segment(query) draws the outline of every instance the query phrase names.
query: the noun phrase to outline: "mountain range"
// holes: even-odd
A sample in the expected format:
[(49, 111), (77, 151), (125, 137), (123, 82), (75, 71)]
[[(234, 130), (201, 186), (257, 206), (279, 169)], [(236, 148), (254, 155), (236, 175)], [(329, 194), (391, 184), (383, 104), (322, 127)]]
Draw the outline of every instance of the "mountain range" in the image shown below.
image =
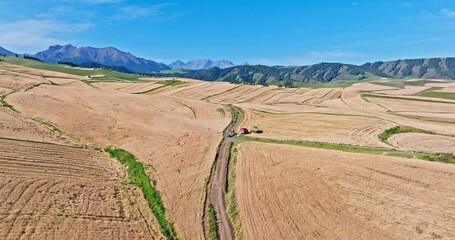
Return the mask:
[[(371, 78), (413, 78), (436, 79), (455, 79), (455, 58), (428, 58), (426, 59), (412, 59), (382, 62), (367, 63), (362, 65), (357, 65), (337, 63), (322, 63), (306, 66), (287, 67), (281, 66), (247, 65), (236, 66), (224, 69), (218, 68), (211, 68), (207, 70), (201, 70), (187, 71), (183, 73), (177, 73), (167, 74), (166, 76), (182, 77), (198, 79), (210, 81), (219, 81), (238, 82), (260, 84), (268, 84), (284, 82), (287, 83), (300, 82), (304, 83), (329, 82), (333, 82), (345, 80), (361, 80)], [(161, 74), (154, 74), (154, 76), (164, 76)]]
[(101, 48), (85, 47), (78, 48), (69, 44), (64, 46), (60, 45), (51, 46), (46, 50), (38, 53), (32, 56), (49, 63), (66, 62), (77, 64), (93, 62), (108, 66), (119, 66), (124, 67), (131, 71), (138, 73), (149, 73), (151, 72), (170, 69), (167, 65), (135, 56), (129, 53), (121, 51), (112, 47)]
[(13, 56), (16, 54), (4, 48), (0, 47), (0, 54), (5, 54), (7, 56)]
[[(322, 63), (306, 66), (294, 66), (290, 67), (280, 66), (248, 65), (235, 65), (229, 61), (193, 60), (186, 63), (179, 61), (174, 62), (168, 66), (151, 60), (140, 58), (112, 47), (102, 48), (84, 47), (80, 48), (70, 45), (56, 45), (50, 47), (46, 50), (30, 56), (46, 62), (54, 63), (63, 62), (80, 66), (87, 66), (107, 68), (128, 73), (143, 73), (155, 76), (180, 77), (191, 78), (210, 81), (222, 81), (261, 84), (286, 83), (300, 82), (304, 83), (327, 82), (333, 82), (347, 80), (361, 80), (371, 78), (413, 78), (436, 79), (455, 79), (455, 58), (451, 57), (445, 58), (426, 58), (367, 63), (360, 65), (337, 63)], [(158, 73), (162, 70), (178, 69), (186, 69), (183, 72)], [(0, 53), (12, 56), (16, 54), (0, 47)]]
[(235, 66), (235, 64), (230, 61), (226, 60), (213, 61), (208, 59), (198, 59), (194, 60), (191, 60), (187, 62), (186, 63), (180, 60), (178, 60), (168, 65), (171, 69), (176, 69), (193, 70), (210, 69), (208, 68), (217, 67), (223, 69), (223, 68), (227, 68)]

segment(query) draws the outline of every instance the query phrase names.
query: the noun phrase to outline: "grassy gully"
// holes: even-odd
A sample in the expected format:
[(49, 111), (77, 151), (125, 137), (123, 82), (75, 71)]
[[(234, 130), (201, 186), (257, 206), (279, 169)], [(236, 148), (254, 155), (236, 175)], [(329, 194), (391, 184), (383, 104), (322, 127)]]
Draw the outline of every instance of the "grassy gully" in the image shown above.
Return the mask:
[(135, 156), (127, 151), (120, 149), (113, 149), (109, 147), (104, 150), (109, 153), (111, 157), (115, 158), (126, 167), (129, 178), (132, 184), (140, 188), (143, 192), (144, 196), (147, 201), (161, 228), (163, 235), (168, 239), (177, 239), (176, 231), (175, 230), (173, 224), (168, 221), (166, 217), (166, 211), (162, 200), (160, 194), (151, 183), (149, 176), (146, 173), (143, 164), (137, 161)]

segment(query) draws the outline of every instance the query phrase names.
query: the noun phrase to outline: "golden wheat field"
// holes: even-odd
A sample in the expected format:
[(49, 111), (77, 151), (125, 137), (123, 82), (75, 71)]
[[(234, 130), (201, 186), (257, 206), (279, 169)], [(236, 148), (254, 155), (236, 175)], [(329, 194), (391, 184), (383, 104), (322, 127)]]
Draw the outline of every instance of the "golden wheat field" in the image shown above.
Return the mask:
[[(237, 130), (255, 126), (263, 132), (230, 139), (233, 149), (228, 160), (230, 166), (223, 180), (236, 195), (233, 199), (221, 199), (229, 202), (227, 212), (232, 222), (239, 222), (230, 230), (239, 239), (453, 239), (455, 222), (455, 168), (453, 157), (455, 150), (455, 100), (418, 95), (423, 91), (437, 86), (440, 92), (453, 92), (454, 83), (429, 80), (419, 87), (407, 81), (402, 88), (377, 82), (362, 82), (343, 88), (283, 88), (201, 81), (192, 79), (142, 78), (137, 81), (108, 81), (4, 63), (0, 63), (0, 94), (2, 100), (0, 110), (0, 239), (162, 239), (166, 237), (160, 222), (163, 216), (173, 227), (178, 239), (208, 239), (207, 209), (215, 168), (215, 160), (221, 151), (219, 145), (225, 139), (224, 130), (234, 120), (234, 108), (239, 110)], [(106, 147), (127, 150), (142, 164), (149, 184), (159, 192), (165, 214), (157, 214), (140, 188), (130, 183), (129, 169), (105, 152)]]

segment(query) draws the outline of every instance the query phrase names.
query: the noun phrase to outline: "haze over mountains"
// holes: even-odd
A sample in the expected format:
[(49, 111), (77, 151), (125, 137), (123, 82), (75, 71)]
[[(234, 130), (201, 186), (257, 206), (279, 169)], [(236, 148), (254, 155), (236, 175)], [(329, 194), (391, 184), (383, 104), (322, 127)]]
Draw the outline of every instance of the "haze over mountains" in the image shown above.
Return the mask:
[(170, 68), (174, 69), (195, 70), (208, 69), (213, 67), (217, 67), (222, 69), (232, 67), (236, 65), (230, 61), (226, 60), (213, 61), (208, 59), (195, 59), (197, 60), (192, 60), (185, 63), (183, 61), (179, 60), (176, 61), (168, 65)]

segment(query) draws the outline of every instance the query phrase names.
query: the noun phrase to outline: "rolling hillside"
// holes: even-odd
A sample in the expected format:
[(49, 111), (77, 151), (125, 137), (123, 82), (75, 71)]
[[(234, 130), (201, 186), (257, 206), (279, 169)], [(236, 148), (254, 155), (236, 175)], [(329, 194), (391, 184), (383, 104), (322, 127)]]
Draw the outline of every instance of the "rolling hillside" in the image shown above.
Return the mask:
[(383, 62), (367, 63), (361, 66), (366, 68), (373, 69), (381, 72), (389, 76), (396, 78), (411, 77), (431, 79), (439, 78), (446, 79), (455, 79), (455, 58), (430, 58), (428, 59), (412, 59)]
[(262, 65), (247, 65), (237, 66), (225, 69), (216, 68), (212, 68), (205, 70), (188, 71), (184, 73), (176, 73), (168, 75), (164, 74), (152, 74), (155, 76), (170, 76), (192, 78), (209, 81), (217, 81), (238, 82), (260, 84), (270, 84), (282, 82), (288, 83), (297, 82), (307, 82), (311, 83), (322, 82), (328, 82), (346, 80), (362, 80), (372, 76), (383, 76), (384, 74), (359, 66), (335, 63), (322, 63), (314, 65), (301, 67), (289, 67), (275, 66), (271, 67)]
[(216, 68), (217, 67), (204, 70), (187, 71), (183, 73), (159, 74), (153, 74), (156, 76), (169, 76), (193, 78), (210, 81), (218, 81), (237, 82), (261, 84), (282, 83), (322, 83), (342, 81), (350, 81), (363, 80), (373, 78), (413, 78), (436, 79), (455, 79), (455, 58), (432, 58), (428, 59), (419, 59), (401, 60), (386, 62), (381, 62), (367, 63), (359, 66), (355, 65), (338, 63), (321, 63), (308, 66), (296, 67), (271, 66), (257, 65), (242, 65), (224, 69)]

